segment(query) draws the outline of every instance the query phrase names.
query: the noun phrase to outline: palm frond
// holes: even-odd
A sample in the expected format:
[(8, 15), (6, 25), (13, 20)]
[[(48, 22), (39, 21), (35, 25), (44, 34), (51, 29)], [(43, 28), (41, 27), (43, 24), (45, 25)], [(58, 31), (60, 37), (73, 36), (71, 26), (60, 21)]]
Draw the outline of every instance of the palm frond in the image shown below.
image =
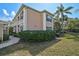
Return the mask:
[(69, 7), (64, 10), (64, 11), (68, 11), (72, 9), (74, 7)]
[(55, 14), (59, 13), (58, 9), (54, 14)]
[(60, 4), (60, 8), (63, 9), (64, 9), (64, 8), (63, 4)]
[(67, 14), (71, 14), (73, 13), (66, 11), (68, 12), (64, 12)]

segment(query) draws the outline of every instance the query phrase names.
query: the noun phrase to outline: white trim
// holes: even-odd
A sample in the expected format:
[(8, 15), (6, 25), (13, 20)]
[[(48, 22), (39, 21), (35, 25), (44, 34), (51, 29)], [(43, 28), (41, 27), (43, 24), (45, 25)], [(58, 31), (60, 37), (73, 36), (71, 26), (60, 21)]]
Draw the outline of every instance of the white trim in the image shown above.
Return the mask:
[(54, 19), (52, 17), (52, 30), (54, 30)]
[(3, 24), (0, 24), (0, 33), (1, 31), (0, 36), (1, 40), (0, 38), (1, 42), (3, 42)]
[(46, 30), (46, 13), (43, 13), (43, 30)]
[(2, 43), (3, 41), (3, 25), (2, 27)]
[(23, 15), (23, 31), (26, 30), (27, 30), (27, 11), (24, 7), (23, 12), (24, 10)]

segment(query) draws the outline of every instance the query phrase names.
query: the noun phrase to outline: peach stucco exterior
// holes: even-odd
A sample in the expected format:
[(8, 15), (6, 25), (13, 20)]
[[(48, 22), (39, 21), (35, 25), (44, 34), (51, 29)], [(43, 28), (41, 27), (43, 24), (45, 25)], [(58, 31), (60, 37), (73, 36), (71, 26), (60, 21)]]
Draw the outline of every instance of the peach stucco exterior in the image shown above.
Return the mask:
[(43, 28), (43, 18), (42, 13), (34, 11), (34, 10), (28, 8), (27, 11), (27, 26), (28, 30), (42, 30)]

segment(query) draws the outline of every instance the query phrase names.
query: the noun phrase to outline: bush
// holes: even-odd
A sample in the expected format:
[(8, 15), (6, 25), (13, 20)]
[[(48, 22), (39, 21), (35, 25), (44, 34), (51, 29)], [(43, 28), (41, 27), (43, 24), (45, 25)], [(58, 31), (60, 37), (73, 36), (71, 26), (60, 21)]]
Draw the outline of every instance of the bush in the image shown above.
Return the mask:
[(9, 35), (12, 35), (13, 33), (13, 27), (10, 27), (9, 30)]
[(79, 20), (70, 20), (70, 23), (68, 25), (68, 31), (71, 32), (76, 32), (77, 33), (78, 32), (79, 34)]
[(51, 31), (24, 31), (19, 33), (19, 37), (24, 41), (36, 42), (47, 41), (54, 39), (55, 39), (55, 32)]
[(12, 32), (8, 34), (11, 35), (15, 37), (18, 37), (18, 33), (14, 32)]
[(61, 24), (59, 22), (55, 22), (54, 25), (54, 29), (56, 33), (60, 33), (62, 29), (61, 28)]
[(19, 34), (18, 33), (14, 33), (13, 36), (15, 37), (19, 37)]
[(1, 44), (1, 39), (0, 42)]
[(9, 35), (7, 34), (3, 34), (3, 41), (5, 41), (9, 39)]
[(61, 30), (62, 32), (61, 24), (60, 23), (56, 21), (54, 24), (54, 30), (56, 33), (57, 38), (58, 37), (61, 36)]

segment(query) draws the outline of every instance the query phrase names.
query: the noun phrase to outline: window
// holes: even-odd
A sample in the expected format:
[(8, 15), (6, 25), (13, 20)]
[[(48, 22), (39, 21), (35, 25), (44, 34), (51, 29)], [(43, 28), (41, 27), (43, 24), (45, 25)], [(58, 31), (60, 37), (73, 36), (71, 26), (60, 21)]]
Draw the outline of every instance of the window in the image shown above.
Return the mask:
[(19, 21), (19, 17), (18, 15), (18, 19)]
[(7, 33), (7, 29), (9, 28), (5, 27), (4, 26), (3, 32), (6, 33)]
[(52, 22), (52, 16), (47, 15), (46, 18), (47, 21)]
[(18, 26), (18, 33), (19, 31), (19, 24)]
[(16, 32), (16, 26), (14, 26), (14, 32)]
[(23, 31), (23, 26), (20, 26), (20, 30)]
[(52, 27), (46, 27), (46, 30), (52, 30)]

